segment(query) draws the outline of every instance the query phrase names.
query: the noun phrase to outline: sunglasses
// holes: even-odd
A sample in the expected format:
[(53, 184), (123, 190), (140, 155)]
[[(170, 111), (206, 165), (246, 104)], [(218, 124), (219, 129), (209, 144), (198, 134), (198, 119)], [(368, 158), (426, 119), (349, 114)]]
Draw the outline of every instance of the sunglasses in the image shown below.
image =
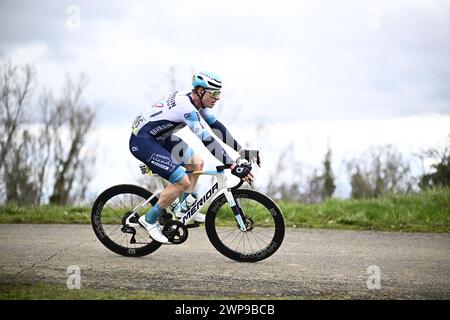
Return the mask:
[(210, 90), (206, 89), (206, 92), (209, 92), (213, 98), (219, 98), (221, 93), (221, 91), (219, 90)]

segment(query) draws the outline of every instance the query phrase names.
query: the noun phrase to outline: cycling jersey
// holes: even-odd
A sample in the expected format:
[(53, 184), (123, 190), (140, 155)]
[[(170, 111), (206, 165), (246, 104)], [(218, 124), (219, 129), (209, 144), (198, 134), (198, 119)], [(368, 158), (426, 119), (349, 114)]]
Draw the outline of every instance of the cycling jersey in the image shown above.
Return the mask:
[[(187, 158), (193, 155), (192, 149), (188, 147), (186, 143), (173, 134), (187, 125), (217, 159), (223, 163), (230, 164), (234, 161), (226, 152), (220, 144), (204, 127), (201, 122), (202, 117), (225, 144), (229, 144), (237, 152), (241, 147), (228, 131), (207, 108), (201, 108), (197, 111), (189, 94), (174, 92), (167, 98), (163, 98), (149, 108), (145, 108), (135, 119), (132, 125), (132, 134), (130, 140), (130, 150), (134, 156), (148, 165), (152, 171), (174, 183), (180, 180), (184, 174), (178, 163), (184, 164)], [(178, 140), (178, 144), (173, 142)]]

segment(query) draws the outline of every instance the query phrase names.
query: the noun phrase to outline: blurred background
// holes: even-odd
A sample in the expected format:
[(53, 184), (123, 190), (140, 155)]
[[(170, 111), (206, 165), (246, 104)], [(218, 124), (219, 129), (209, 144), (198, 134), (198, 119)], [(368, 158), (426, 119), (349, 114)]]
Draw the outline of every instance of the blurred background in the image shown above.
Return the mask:
[[(221, 99), (213, 111), (244, 147), (261, 150), (262, 168), (255, 168), (256, 187), (275, 198), (315, 203), (331, 198), (371, 198), (393, 193), (413, 193), (434, 185), (448, 184), (450, 180), (450, 1), (427, 0), (387, 1), (187, 1), (23, 1), (1, 0), (0, 5), (0, 149), (0, 203), (16, 201), (21, 204), (68, 204), (91, 203), (102, 190), (119, 183), (137, 183), (148, 186), (149, 178), (141, 176), (137, 161), (128, 150), (131, 123), (140, 111), (174, 90), (189, 92), (193, 71), (210, 70), (222, 76), (224, 85)], [(218, 164), (186, 127), (178, 133), (204, 158), (208, 169)], [(206, 178), (201, 182), (200, 189), (211, 182)]]

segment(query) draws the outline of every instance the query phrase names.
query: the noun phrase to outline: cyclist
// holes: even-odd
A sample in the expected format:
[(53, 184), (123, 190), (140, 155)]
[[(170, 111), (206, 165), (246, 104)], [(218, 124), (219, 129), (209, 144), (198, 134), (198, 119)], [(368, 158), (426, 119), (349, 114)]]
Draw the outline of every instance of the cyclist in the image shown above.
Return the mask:
[[(194, 205), (196, 196), (195, 187), (199, 176), (186, 174), (184, 170), (203, 170), (203, 160), (181, 139), (173, 134), (187, 125), (217, 159), (224, 164), (230, 166), (232, 173), (250, 184), (254, 178), (251, 168), (244, 166), (239, 166), (226, 152), (220, 144), (205, 128), (201, 122), (202, 117), (218, 137), (242, 156), (248, 160), (252, 152), (246, 150), (234, 139), (226, 128), (210, 111), (220, 98), (222, 83), (221, 79), (214, 73), (207, 71), (194, 74), (192, 83), (193, 87), (192, 91), (188, 93), (173, 92), (168, 98), (163, 98), (150, 107), (143, 110), (136, 118), (133, 123), (129, 146), (132, 154), (138, 159), (146, 164), (152, 172), (156, 173), (171, 183), (162, 192), (156, 205), (139, 219), (140, 224), (146, 228), (151, 238), (164, 244), (169, 241), (162, 233), (158, 221), (159, 217), (174, 200), (181, 195), (181, 206), (184, 211), (188, 209), (188, 205)], [(205, 215), (197, 212), (193, 221), (205, 222)]]

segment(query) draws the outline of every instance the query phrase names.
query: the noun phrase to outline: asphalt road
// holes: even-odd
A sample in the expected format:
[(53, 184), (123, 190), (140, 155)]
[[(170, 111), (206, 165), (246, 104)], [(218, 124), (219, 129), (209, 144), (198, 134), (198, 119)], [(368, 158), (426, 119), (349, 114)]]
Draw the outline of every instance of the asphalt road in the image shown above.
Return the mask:
[[(239, 263), (222, 256), (210, 243), (203, 228), (190, 229), (189, 239), (183, 244), (164, 246), (152, 254), (141, 258), (126, 258), (109, 251), (95, 237), (90, 225), (0, 225), (0, 285), (14, 283), (49, 283), (65, 286), (68, 278), (67, 268), (72, 265), (79, 266), (81, 273), (81, 286), (106, 289), (111, 288), (141, 289), (159, 292), (200, 295), (210, 297), (218, 296), (251, 295), (270, 297), (282, 296), (312, 298), (379, 299), (450, 299), (450, 234), (440, 234), (338, 231), (326, 230), (288, 229), (282, 247), (270, 258), (258, 263)], [(379, 282), (374, 281), (379, 274)]]

